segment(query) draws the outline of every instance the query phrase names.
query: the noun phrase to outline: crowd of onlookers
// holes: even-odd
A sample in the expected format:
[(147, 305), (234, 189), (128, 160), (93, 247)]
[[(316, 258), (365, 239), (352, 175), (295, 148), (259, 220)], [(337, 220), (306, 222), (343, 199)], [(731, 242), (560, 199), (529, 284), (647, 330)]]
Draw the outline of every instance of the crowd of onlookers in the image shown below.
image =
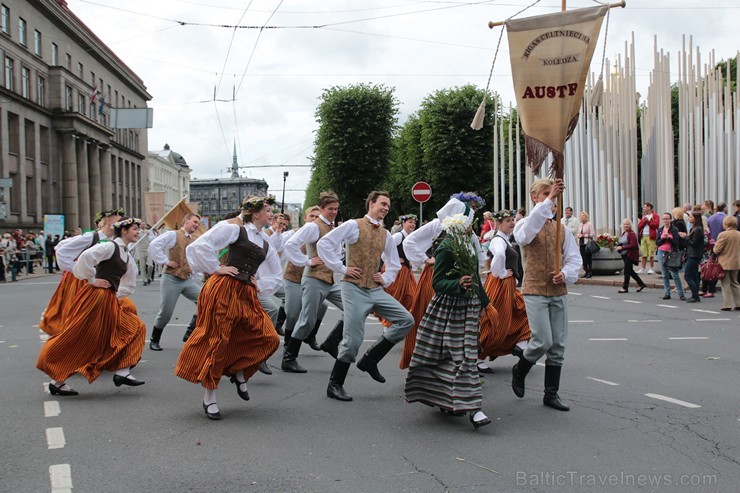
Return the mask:
[[(16, 281), (19, 275), (29, 275), (34, 273), (34, 269), (39, 269), (52, 273), (59, 270), (56, 264), (55, 249), (56, 245), (71, 234), (65, 232), (64, 237), (45, 235), (43, 231), (37, 234), (32, 232), (24, 233), (23, 229), (17, 229), (11, 232), (4, 233), (0, 239), (0, 282)], [(77, 234), (81, 234), (80, 230)]]

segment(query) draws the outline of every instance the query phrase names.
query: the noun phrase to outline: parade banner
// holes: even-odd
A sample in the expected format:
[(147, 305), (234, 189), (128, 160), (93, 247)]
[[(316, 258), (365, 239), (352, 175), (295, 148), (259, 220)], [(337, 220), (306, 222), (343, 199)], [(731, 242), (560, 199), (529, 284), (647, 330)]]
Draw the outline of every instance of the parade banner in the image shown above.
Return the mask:
[(58, 235), (60, 239), (64, 237), (64, 223), (65, 215), (52, 215), (46, 214), (43, 216), (44, 220), (44, 234), (53, 238)]
[(536, 175), (548, 153), (553, 152), (556, 158), (562, 160), (565, 143), (576, 126), (589, 67), (597, 42), (603, 18), (609, 7), (605, 6), (581, 9), (506, 21), (512, 72), (518, 111), (525, 139), (527, 160)]
[(145, 215), (144, 220), (149, 225), (155, 225), (165, 214), (165, 200), (166, 192), (144, 192), (144, 205)]
[[(169, 230), (177, 230), (182, 226), (184, 217), (188, 214), (193, 213), (197, 213), (197, 203), (189, 204), (185, 202), (186, 198), (184, 198), (179, 202), (169, 211), (164, 216), (161, 221)], [(208, 228), (201, 222), (198, 229), (194, 234), (195, 238), (209, 229)], [(195, 209), (192, 208), (193, 205)]]

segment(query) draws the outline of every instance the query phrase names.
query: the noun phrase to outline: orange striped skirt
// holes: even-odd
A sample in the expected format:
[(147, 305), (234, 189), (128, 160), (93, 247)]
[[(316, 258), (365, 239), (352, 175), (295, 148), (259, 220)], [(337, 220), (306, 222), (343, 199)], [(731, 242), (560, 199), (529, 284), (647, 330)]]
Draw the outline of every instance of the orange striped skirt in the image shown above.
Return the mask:
[(137, 317), (135, 305), (128, 299), (117, 300), (114, 290), (97, 288), (85, 283), (77, 292), (59, 333), (48, 340), (42, 349), (36, 367), (58, 382), (64, 381), (75, 373), (81, 373), (91, 384), (104, 371), (115, 371), (122, 368), (135, 366), (140, 359), (143, 351), (146, 334), (146, 325)]
[[(403, 307), (410, 311), (412, 305), (416, 297), (417, 283), (412, 271), (406, 266), (402, 266), (399, 271), (395, 280), (385, 291), (395, 299), (400, 302)], [(392, 323), (379, 316), (378, 318), (385, 328), (391, 327)]]
[(417, 285), (416, 296), (412, 305), (409, 310), (414, 318), (414, 325), (405, 338), (403, 350), (400, 363), (400, 368), (404, 369), (408, 368), (414, 351), (416, 340), (417, 328), (422, 319), (431, 300), (435, 294), (432, 285), (434, 264), (426, 264), (422, 272)]
[(50, 300), (48, 305), (41, 316), (39, 327), (45, 332), (51, 336), (57, 335), (61, 331), (65, 315), (68, 313), (74, 299), (76, 292), (88, 282), (77, 278), (70, 272), (66, 271), (62, 275), (61, 280)]
[(519, 342), (531, 340), (531, 332), (529, 327), (523, 295), (516, 288), (516, 278), (512, 276), (504, 279), (500, 279), (489, 275), (485, 283), (484, 288), (490, 300), (482, 318), (480, 328), (480, 359), (489, 358), (510, 354), (515, 345)]
[(201, 383), (206, 389), (216, 389), (222, 376), (230, 376), (242, 371), (247, 381), (255, 372), (261, 363), (269, 358), (279, 347), (280, 339), (269, 317), (259, 303), (256, 290), (251, 286), (230, 276), (215, 275), (210, 277), (201, 291), (198, 301), (198, 313), (197, 324), (192, 334), (182, 349), (175, 370), (177, 376), (194, 383)]

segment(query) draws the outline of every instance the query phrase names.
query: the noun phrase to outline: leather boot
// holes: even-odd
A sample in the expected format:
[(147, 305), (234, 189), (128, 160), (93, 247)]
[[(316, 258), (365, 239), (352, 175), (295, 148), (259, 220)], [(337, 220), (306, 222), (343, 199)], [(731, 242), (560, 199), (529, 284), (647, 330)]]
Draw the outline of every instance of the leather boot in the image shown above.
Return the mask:
[(525, 378), (528, 373), (534, 364), (525, 359), (522, 353), (520, 357), (519, 362), (512, 367), (512, 389), (517, 396), (521, 398), (525, 395)]
[(329, 384), (327, 388), (327, 397), (343, 401), (353, 401), (352, 397), (347, 394), (343, 388), (344, 382), (350, 366), (350, 364), (339, 360), (336, 360), (331, 374)]
[(283, 348), (287, 347), (291, 339), (292, 333), (292, 331), (285, 330), (284, 341)]
[(155, 326), (152, 331), (152, 336), (151, 334), (149, 349), (155, 351), (163, 351), (159, 343), (161, 336), (163, 332), (163, 329), (158, 328)]
[(562, 411), (569, 411), (570, 409), (568, 405), (559, 398), (558, 392), (562, 366), (550, 365), (546, 365), (545, 370), (545, 392), (543, 400), (544, 405)]
[(281, 305), (279, 309), (276, 326), (276, 329), (278, 332), (283, 328), (285, 320), (286, 320), (287, 316), (285, 312), (284, 307)]
[(183, 342), (187, 342), (187, 341), (191, 335), (196, 325), (197, 319), (197, 313), (193, 315), (193, 316), (190, 323), (189, 324), (183, 337)]
[(322, 351), (316, 339), (316, 335), (320, 327), (322, 319), (317, 320), (313, 329), (309, 336), (305, 340), (304, 342), (315, 351)]
[(307, 371), (299, 365), (296, 359), (299, 353), (302, 341), (291, 337), (290, 341), (285, 349), (281, 367), (284, 372), (297, 373), (307, 373)]
[(364, 372), (367, 372), (375, 380), (381, 383), (385, 383), (386, 379), (379, 372), (377, 365), (380, 361), (390, 350), (395, 345), (382, 336), (378, 341), (371, 346), (362, 358), (357, 364), (357, 368)]
[(344, 324), (343, 319), (337, 322), (337, 323), (328, 336), (324, 342), (320, 345), (320, 349), (325, 352), (329, 353), (335, 360), (338, 355), (338, 347), (343, 337), (343, 330)]

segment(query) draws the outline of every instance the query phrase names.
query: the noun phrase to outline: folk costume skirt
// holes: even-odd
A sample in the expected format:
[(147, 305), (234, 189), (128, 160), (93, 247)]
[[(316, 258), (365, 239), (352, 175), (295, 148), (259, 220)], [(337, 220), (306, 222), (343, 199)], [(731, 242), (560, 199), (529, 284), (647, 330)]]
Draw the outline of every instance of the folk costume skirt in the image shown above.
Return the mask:
[(222, 376), (232, 376), (242, 371), (247, 381), (255, 372), (261, 363), (269, 358), (278, 348), (280, 340), (269, 317), (260, 304), (255, 287), (227, 275), (212, 275), (208, 280), (201, 291), (198, 301), (198, 311), (197, 324), (192, 334), (183, 347), (175, 369), (175, 375), (194, 383), (201, 383), (206, 389), (216, 389)]
[(484, 287), (490, 301), (481, 320), (480, 331), (480, 359), (497, 357), (509, 354), (518, 342), (531, 340), (531, 334), (523, 295), (516, 288), (516, 278), (512, 276), (502, 279), (489, 275), (485, 282)]
[(81, 373), (91, 384), (104, 371), (115, 371), (123, 368), (135, 366), (141, 358), (146, 336), (146, 325), (138, 317), (134, 304), (127, 298), (117, 300), (115, 290), (98, 288), (86, 283), (78, 291), (66, 316), (60, 332), (48, 340), (42, 349), (37, 362), (37, 368), (49, 375), (52, 379), (60, 382), (65, 380), (75, 373)]
[(69, 311), (77, 291), (88, 282), (77, 278), (70, 272), (66, 271), (62, 275), (61, 280), (51, 298), (48, 305), (42, 314), (40, 319), (39, 328), (51, 336), (57, 335), (61, 331), (65, 316)]
[(433, 298), (418, 328), (416, 344), (408, 371), (405, 387), (405, 395), (407, 402), (418, 402), (452, 411), (475, 411), (481, 408), (482, 395), (480, 378), (477, 367), (480, 302), (479, 298), (461, 298), (437, 293)]
[[(400, 302), (405, 309), (410, 311), (416, 297), (417, 283), (410, 268), (406, 266), (402, 266), (399, 271), (394, 282), (385, 290), (389, 294), (395, 299)], [(378, 318), (385, 329), (388, 328), (393, 324), (379, 316)]]
[(409, 311), (414, 318), (414, 325), (405, 338), (403, 350), (400, 363), (400, 368), (404, 369), (408, 368), (413, 354), (417, 336), (417, 329), (423, 317), (432, 298), (435, 294), (432, 285), (434, 265), (426, 264), (423, 269), (416, 288), (416, 294), (415, 299)]

